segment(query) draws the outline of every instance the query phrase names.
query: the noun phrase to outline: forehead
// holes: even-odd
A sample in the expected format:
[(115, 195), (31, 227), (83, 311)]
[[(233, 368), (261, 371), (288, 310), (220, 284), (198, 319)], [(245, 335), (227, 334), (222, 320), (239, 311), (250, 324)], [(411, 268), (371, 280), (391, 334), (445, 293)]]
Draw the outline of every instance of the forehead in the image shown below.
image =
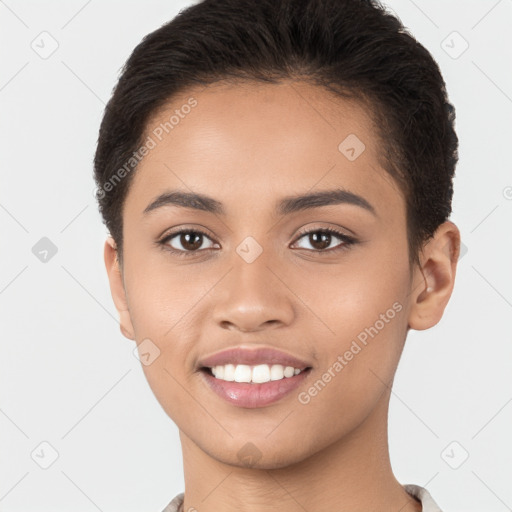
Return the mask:
[(358, 102), (339, 97), (321, 88), (298, 82), (284, 82), (277, 84), (244, 82), (235, 84), (218, 83), (204, 88), (192, 88), (176, 96), (150, 118), (147, 124), (145, 138), (152, 147), (140, 161), (126, 201), (142, 212), (147, 202), (166, 188), (207, 194), (228, 205), (262, 207), (266, 200), (319, 188), (343, 187), (352, 192), (375, 197), (387, 192), (382, 188), (387, 186), (389, 194), (397, 193), (396, 185), (379, 165), (381, 144), (368, 111)]

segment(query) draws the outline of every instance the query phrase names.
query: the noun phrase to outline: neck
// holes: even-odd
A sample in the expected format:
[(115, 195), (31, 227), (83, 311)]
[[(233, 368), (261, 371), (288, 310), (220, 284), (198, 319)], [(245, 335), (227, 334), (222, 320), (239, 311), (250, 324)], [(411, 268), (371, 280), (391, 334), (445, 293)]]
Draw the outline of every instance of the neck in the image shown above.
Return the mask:
[(183, 455), (185, 484), (184, 511), (193, 510), (204, 512), (293, 512), (334, 510), (338, 512), (418, 512), (422, 510), (420, 502), (408, 494), (399, 482), (394, 477), (389, 459), (387, 419), (390, 389), (381, 396), (377, 406), (367, 418), (347, 435), (307, 458), (291, 465), (275, 468), (259, 468), (243, 467), (225, 463), (208, 455), (180, 430)]

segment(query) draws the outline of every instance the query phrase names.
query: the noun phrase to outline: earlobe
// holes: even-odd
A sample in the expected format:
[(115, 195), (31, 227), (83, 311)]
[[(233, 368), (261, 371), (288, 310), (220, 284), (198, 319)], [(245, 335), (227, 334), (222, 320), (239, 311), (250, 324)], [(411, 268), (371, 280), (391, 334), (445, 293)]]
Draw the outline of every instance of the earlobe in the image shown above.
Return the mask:
[(445, 308), (449, 300), (453, 290), (456, 272), (456, 268), (460, 250), (460, 233), (456, 225), (450, 221), (446, 221), (437, 229), (435, 234), (424, 246), (421, 256), (421, 266), (415, 269), (414, 287), (411, 292), (411, 307), (409, 317), (409, 327), (416, 330), (423, 330), (432, 327), (438, 323), (442, 317)]
[(110, 286), (111, 294), (116, 308), (120, 316), (120, 329), (122, 334), (127, 338), (131, 340), (135, 340), (134, 331), (126, 298), (126, 296), (121, 269), (119, 263), (117, 251), (114, 239), (110, 235), (105, 242), (104, 249), (104, 259)]

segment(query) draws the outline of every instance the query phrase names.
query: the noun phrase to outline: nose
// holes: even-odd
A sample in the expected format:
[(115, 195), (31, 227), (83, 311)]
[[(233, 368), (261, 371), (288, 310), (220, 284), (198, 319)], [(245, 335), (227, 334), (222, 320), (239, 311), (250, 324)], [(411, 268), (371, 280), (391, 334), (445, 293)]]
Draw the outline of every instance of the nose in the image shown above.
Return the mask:
[(235, 258), (231, 270), (221, 283), (215, 289), (214, 321), (222, 328), (230, 330), (237, 330), (241, 332), (258, 331), (282, 327), (291, 324), (295, 315), (294, 300), (291, 283), (286, 283), (287, 279), (286, 273), (278, 271), (280, 267), (271, 263), (262, 255), (251, 263)]

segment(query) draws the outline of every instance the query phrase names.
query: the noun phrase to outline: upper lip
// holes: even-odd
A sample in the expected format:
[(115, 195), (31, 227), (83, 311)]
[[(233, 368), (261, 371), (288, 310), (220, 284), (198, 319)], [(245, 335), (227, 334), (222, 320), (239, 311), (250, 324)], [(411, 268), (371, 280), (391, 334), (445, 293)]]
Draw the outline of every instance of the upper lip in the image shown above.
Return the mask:
[(211, 368), (219, 365), (232, 364), (244, 364), (248, 365), (267, 364), (271, 365), (276, 364), (297, 368), (302, 370), (310, 366), (308, 363), (290, 354), (283, 352), (271, 347), (252, 348), (240, 347), (236, 347), (227, 349), (204, 358), (198, 364), (199, 368), (207, 367)]

